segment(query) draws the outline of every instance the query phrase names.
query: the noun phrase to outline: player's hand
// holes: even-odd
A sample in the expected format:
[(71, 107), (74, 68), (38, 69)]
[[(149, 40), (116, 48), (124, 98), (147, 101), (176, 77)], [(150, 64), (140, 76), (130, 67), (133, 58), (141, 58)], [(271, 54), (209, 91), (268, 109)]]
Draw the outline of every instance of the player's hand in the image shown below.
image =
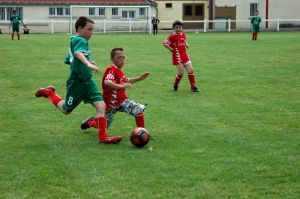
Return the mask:
[(132, 84), (130, 83), (125, 83), (124, 85), (123, 83), (124, 89), (131, 88), (132, 88)]
[(87, 66), (93, 70), (93, 71), (97, 73), (100, 72), (100, 69), (96, 66), (92, 64), (90, 64)]
[(187, 42), (186, 44), (186, 48), (189, 48), (189, 44)]
[(150, 74), (149, 72), (144, 72), (140, 77), (141, 80), (143, 80), (147, 78)]

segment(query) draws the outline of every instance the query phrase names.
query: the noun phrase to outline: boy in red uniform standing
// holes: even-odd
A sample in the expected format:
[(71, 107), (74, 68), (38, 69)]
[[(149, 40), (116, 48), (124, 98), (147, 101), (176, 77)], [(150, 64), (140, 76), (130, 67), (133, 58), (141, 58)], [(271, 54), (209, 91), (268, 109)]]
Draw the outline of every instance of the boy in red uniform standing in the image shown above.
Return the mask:
[[(106, 109), (107, 127), (112, 123), (114, 115), (118, 112), (125, 112), (135, 117), (137, 127), (145, 127), (144, 120), (144, 112), (145, 106), (136, 102), (131, 99), (129, 99), (126, 93), (126, 89), (131, 88), (133, 83), (146, 79), (151, 73), (146, 72), (141, 75), (137, 77), (131, 78), (127, 78), (125, 74), (122, 69), (125, 63), (125, 52), (123, 48), (114, 48), (111, 52), (112, 65), (107, 68), (103, 76), (102, 82), (103, 92), (103, 97), (106, 105)], [(91, 116), (81, 123), (81, 127), (83, 130), (91, 127), (95, 127), (95, 119)]]
[(88, 103), (95, 107), (96, 111), (95, 118), (95, 126), (98, 130), (99, 143), (111, 144), (115, 144), (121, 141), (122, 137), (120, 136), (109, 136), (107, 133), (107, 129), (106, 125), (107, 121), (105, 117), (105, 104), (96, 84), (92, 79), (93, 72), (99, 72), (99, 68), (94, 64), (88, 42), (93, 33), (94, 22), (89, 17), (79, 17), (75, 24), (75, 28), (77, 35), (71, 38), (69, 53), (67, 57), (68, 59), (67, 63), (71, 64), (69, 77), (67, 81), (67, 92), (65, 100), (57, 94), (54, 86), (50, 86), (38, 89), (35, 93), (36, 97), (46, 97), (50, 99), (53, 105), (57, 107), (63, 114), (70, 114), (81, 102)]
[(192, 63), (187, 53), (187, 48), (189, 48), (189, 44), (186, 41), (186, 37), (183, 31), (183, 25), (181, 21), (177, 20), (173, 23), (173, 27), (174, 33), (170, 34), (168, 38), (167, 39), (163, 41), (163, 46), (167, 49), (172, 53), (173, 65), (175, 65), (177, 69), (177, 73), (173, 86), (174, 91), (178, 91), (178, 86), (183, 76), (185, 69), (188, 73), (188, 76), (190, 84), (191, 91), (194, 92), (199, 92), (198, 88), (196, 87), (195, 76), (193, 70)]

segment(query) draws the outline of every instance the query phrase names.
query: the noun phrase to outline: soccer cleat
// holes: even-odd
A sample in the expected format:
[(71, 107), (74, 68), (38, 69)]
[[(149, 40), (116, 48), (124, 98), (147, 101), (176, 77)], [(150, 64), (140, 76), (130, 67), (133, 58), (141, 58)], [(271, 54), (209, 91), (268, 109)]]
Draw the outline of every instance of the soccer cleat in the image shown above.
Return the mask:
[(198, 88), (197, 87), (193, 87), (192, 89), (191, 87), (191, 92), (200, 92)]
[(173, 90), (176, 91), (178, 91), (178, 86), (173, 86)]
[(35, 94), (36, 97), (48, 97), (50, 94), (55, 92), (55, 86), (51, 85), (47, 86), (48, 87), (38, 89)]
[(99, 143), (106, 144), (117, 144), (122, 140), (122, 136), (107, 136), (106, 138), (99, 141)]
[(81, 124), (81, 126), (80, 126), (82, 130), (85, 130), (91, 127), (88, 125), (88, 122), (94, 119), (94, 116), (90, 115), (92, 116), (90, 116), (84, 120)]

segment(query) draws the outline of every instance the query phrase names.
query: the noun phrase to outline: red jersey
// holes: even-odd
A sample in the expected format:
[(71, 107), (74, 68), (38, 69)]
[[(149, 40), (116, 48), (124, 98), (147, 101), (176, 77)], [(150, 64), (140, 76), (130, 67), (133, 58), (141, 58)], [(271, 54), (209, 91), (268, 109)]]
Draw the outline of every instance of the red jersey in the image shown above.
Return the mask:
[(168, 38), (163, 42), (164, 46), (166, 44), (170, 46), (170, 47), (174, 49), (172, 56), (174, 65), (185, 64), (191, 61), (187, 53), (186, 46), (186, 37), (184, 33), (176, 34), (175, 32), (171, 34), (170, 34)]
[(110, 110), (118, 107), (123, 103), (126, 98), (127, 100), (127, 95), (125, 91), (125, 89), (114, 89), (107, 87), (104, 83), (105, 80), (109, 80), (116, 84), (123, 84), (127, 82), (128, 80), (126, 77), (124, 72), (120, 69), (114, 65), (112, 65), (106, 69), (102, 79), (103, 97), (104, 101), (106, 105), (106, 110)]

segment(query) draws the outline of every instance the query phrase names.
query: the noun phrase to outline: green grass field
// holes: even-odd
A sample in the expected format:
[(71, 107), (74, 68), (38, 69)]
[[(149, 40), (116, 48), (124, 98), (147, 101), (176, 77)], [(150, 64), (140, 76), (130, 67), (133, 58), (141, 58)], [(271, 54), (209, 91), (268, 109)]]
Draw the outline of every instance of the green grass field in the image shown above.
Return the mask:
[(104, 68), (110, 64), (109, 55), (111, 49), (115, 47), (125, 47), (127, 55), (127, 63), (124, 68), (128, 77), (136, 76), (147, 70), (152, 74), (149, 79), (136, 83), (134, 87), (127, 91), (130, 98), (138, 102), (148, 104), (145, 114), (146, 129), (157, 138), (142, 149), (133, 148), (128, 138), (130, 132), (135, 126), (134, 118), (119, 112), (110, 129), (110, 134), (119, 134), (125, 137), (119, 145), (102, 145), (97, 143), (97, 133), (95, 129), (81, 130), (79, 125), (83, 119), (95, 112), (91, 105), (81, 105), (70, 115), (66, 116), (60, 113), (47, 99), (34, 97), (34, 93), (37, 88), (53, 84), (60, 95), (65, 96), (65, 83), (70, 69), (63, 64), (69, 42), (69, 35), (22, 35), (20, 41), (10, 41), (10, 35), (0, 35), (0, 83), (1, 87), (0, 132), (0, 198), (74, 198), (133, 199), (146, 198), (173, 199), (194, 198), (300, 198), (300, 32), (268, 32), (259, 34), (259, 41), (251, 41), (251, 33), (188, 33), (189, 53), (192, 59), (196, 77), (201, 93), (190, 93), (187, 75), (184, 76), (177, 93), (172, 91), (172, 85), (176, 72), (171, 63), (170, 53), (162, 47), (162, 41), (167, 37), (166, 33), (155, 36), (144, 34), (97, 34), (89, 41), (95, 61), (101, 69), (101, 73), (94, 76), (99, 85)]

